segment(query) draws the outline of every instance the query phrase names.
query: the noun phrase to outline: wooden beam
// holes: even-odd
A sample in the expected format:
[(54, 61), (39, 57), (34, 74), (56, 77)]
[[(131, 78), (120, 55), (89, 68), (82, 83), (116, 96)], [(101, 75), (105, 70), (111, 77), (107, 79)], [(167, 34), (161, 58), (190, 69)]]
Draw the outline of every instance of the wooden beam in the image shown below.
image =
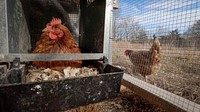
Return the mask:
[(118, 9), (119, 7), (119, 1), (118, 0), (114, 0), (113, 3), (113, 7), (114, 9)]
[(153, 104), (154, 104), (164, 109), (168, 112), (183, 112), (187, 111), (192, 112), (200, 112), (200, 105), (190, 101), (186, 99), (172, 93), (155, 86), (143, 81), (133, 77), (127, 74), (124, 74), (123, 77), (122, 85), (123, 85), (135, 92), (138, 95), (146, 99)]

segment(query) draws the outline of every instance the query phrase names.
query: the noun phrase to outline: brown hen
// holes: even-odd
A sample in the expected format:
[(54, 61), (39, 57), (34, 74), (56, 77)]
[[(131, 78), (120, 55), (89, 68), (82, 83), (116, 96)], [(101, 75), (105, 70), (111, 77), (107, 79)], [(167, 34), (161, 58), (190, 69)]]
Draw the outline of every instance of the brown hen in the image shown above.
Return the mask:
[(160, 69), (161, 63), (160, 64), (161, 56), (160, 43), (158, 39), (156, 37), (156, 40), (155, 38), (152, 46), (149, 51), (140, 51), (126, 50), (125, 53), (126, 56), (129, 56), (129, 58), (132, 63), (134, 67), (135, 72), (139, 73), (143, 76), (144, 76), (146, 82), (147, 80), (147, 75), (150, 75), (155, 73)]
[[(36, 47), (33, 53), (47, 54), (48, 53), (81, 53), (81, 52), (68, 28), (61, 24), (61, 20), (56, 18), (53, 18), (51, 22), (47, 24), (45, 29), (43, 30), (43, 34), (41, 35), (40, 40), (36, 43)], [(74, 60), (73, 61), (69, 60), (71, 61), (36, 61), (32, 62), (32, 65), (37, 67), (38, 68), (42, 68), (40, 67), (46, 68), (50, 68), (54, 70), (62, 71), (63, 73), (63, 69), (69, 66), (72, 67), (81, 67), (82, 65), (82, 61), (78, 61)]]

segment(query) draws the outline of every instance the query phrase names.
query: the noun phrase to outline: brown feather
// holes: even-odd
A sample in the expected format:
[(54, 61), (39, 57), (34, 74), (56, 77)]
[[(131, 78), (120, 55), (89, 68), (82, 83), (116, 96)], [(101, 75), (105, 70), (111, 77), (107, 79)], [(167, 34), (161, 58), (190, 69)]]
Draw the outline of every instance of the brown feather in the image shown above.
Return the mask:
[[(56, 26), (57, 28), (61, 29), (64, 33), (63, 37), (59, 38), (54, 40), (49, 37), (49, 32), (47, 31), (43, 32), (43, 33), (40, 38), (40, 40), (36, 43), (36, 47), (34, 51), (32, 52), (35, 53), (45, 54), (52, 53), (66, 53), (64, 54), (71, 53), (81, 53), (81, 51), (77, 44), (76, 43), (72, 35), (68, 29), (68, 28), (61, 24), (60, 24)], [(69, 61), (36, 61), (32, 62), (32, 65), (37, 67), (38, 68), (42, 68), (40, 67), (46, 68), (50, 68), (56, 70), (62, 71), (65, 68), (69, 66), (72, 67), (82, 67), (82, 61), (71, 60)]]
[(140, 73), (142, 76), (147, 77), (145, 76), (150, 75), (155, 73), (160, 69), (161, 63), (160, 65), (161, 56), (160, 43), (158, 39), (155, 39), (153, 44), (149, 51), (139, 51), (127, 50), (125, 51), (125, 55), (129, 56), (130, 61), (131, 61), (135, 68), (136, 72)]

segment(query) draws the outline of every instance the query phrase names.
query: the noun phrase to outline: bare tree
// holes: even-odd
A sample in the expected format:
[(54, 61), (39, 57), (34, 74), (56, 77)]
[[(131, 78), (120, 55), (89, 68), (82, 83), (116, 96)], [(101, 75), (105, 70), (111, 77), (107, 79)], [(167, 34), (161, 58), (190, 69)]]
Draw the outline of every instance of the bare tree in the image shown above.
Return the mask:
[(120, 40), (124, 40), (129, 41), (130, 33), (131, 35), (130, 30), (130, 23), (129, 25), (130, 20), (126, 19), (120, 19), (116, 20), (116, 23), (114, 27), (115, 31), (113, 32), (117, 34), (113, 34), (116, 35), (117, 39)]
[(130, 29), (129, 24), (129, 20), (124, 19), (126, 20), (123, 21), (124, 35), (124, 40), (128, 40), (127, 41), (129, 40)]
[(118, 40), (116, 39), (121, 37), (119, 37), (119, 33), (118, 33), (120, 26), (119, 28), (119, 24), (118, 20), (119, 22), (120, 9), (116, 9), (114, 10), (113, 11), (113, 40)]
[(134, 42), (135, 40), (139, 40), (143, 41), (148, 39), (148, 37), (145, 30), (137, 23), (139, 22), (133, 22), (130, 29), (131, 34), (130, 39), (131, 42)]
[(168, 43), (169, 44), (173, 45), (177, 47), (181, 47), (183, 43), (184, 39), (182, 38), (180, 33), (179, 33), (178, 29), (174, 29), (176, 30), (172, 30), (169, 34), (169, 36), (168, 34), (166, 39)]
[(120, 10), (118, 9), (116, 10), (114, 10), (113, 23), (113, 32), (114, 40), (124, 40), (128, 41), (141, 40), (146, 40), (148, 38), (145, 30), (140, 26), (138, 22), (136, 22), (134, 18), (121, 18), (120, 15)]
[(190, 26), (186, 32), (184, 32), (183, 36), (185, 39), (187, 43), (185, 43), (185, 47), (186, 46), (194, 47), (195, 49), (195, 47), (199, 49), (200, 47), (199, 45), (200, 41), (200, 20), (197, 20), (191, 27)]
[(190, 38), (191, 40), (191, 38), (196, 40), (200, 40), (199, 35), (200, 37), (200, 20), (197, 21), (197, 22), (192, 25), (192, 27), (188, 28), (188, 29), (184, 34), (185, 39), (186, 38)]

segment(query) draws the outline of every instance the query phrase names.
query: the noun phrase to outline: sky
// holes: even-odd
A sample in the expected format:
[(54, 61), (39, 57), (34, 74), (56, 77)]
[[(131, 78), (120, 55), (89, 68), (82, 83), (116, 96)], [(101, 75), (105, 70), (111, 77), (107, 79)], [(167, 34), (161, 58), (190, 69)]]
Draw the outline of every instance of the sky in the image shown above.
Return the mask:
[(149, 35), (154, 34), (161, 34), (159, 35), (165, 34), (173, 30), (178, 29), (180, 33), (184, 33), (187, 29), (195, 23), (195, 21), (200, 19), (200, 0), (119, 0), (119, 16), (117, 16), (117, 20), (123, 20), (125, 19), (131, 21), (138, 22), (138, 24), (142, 26)]

